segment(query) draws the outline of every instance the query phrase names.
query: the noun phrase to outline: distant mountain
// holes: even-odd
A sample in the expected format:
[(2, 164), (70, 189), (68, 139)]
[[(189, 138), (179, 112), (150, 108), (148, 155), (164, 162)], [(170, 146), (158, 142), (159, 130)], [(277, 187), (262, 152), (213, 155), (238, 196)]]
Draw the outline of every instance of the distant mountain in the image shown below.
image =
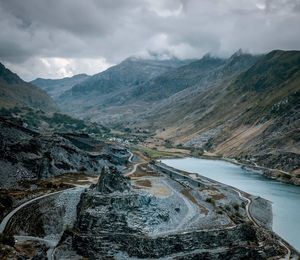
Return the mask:
[[(215, 106), (216, 100), (223, 97), (226, 92), (226, 87), (231, 85), (236, 80), (237, 76), (244, 72), (252, 66), (259, 60), (259, 56), (255, 56), (245, 53), (239, 51), (231, 56), (229, 59), (221, 59), (205, 56), (201, 59), (197, 61), (172, 71), (167, 75), (162, 75), (161, 78), (165, 76), (165, 80), (161, 80), (161, 91), (165, 90), (165, 84), (171, 88), (172, 88), (172, 77), (176, 77), (176, 75), (185, 75), (180, 78), (186, 77), (186, 80), (185, 80), (187, 87), (178, 92), (174, 91), (175, 95), (170, 95), (166, 98), (162, 100), (149, 112), (147, 116), (152, 116), (156, 118), (158, 126), (162, 123), (165, 125), (169, 124), (172, 125), (186, 117), (192, 120), (196, 115), (206, 111), (209, 106)], [(216, 64), (216, 66), (210, 66), (206, 67), (202, 65), (207, 64)], [(173, 85), (177, 84), (177, 80), (173, 80)], [(190, 113), (195, 115), (190, 117), (186, 115), (190, 114)], [(148, 92), (151, 92), (151, 88), (148, 88)], [(158, 113), (160, 117), (156, 117)], [(158, 119), (162, 118), (162, 122)], [(154, 82), (157, 78), (153, 80)]]
[(238, 51), (229, 59), (223, 59), (206, 55), (202, 58), (198, 60), (188, 60), (182, 61), (177, 59), (163, 60), (146, 60), (134, 58), (129, 58), (117, 65), (82, 82), (60, 96), (58, 102), (63, 110), (78, 116), (83, 117), (87, 116), (95, 120), (99, 120), (103, 123), (113, 124), (131, 120), (152, 109), (152, 106), (157, 107), (157, 103), (167, 99), (177, 93), (193, 87), (202, 88), (208, 88), (216, 82), (221, 80), (229, 75), (235, 75), (252, 66), (258, 57)]
[(30, 107), (38, 109), (42, 109), (46, 111), (52, 111), (57, 109), (56, 105), (52, 99), (48, 96), (46, 92), (31, 84), (24, 81), (16, 74), (7, 69), (4, 65), (0, 63), (0, 108), (11, 108), (17, 106), (21, 107), (23, 106)]
[(93, 76), (88, 80), (74, 86), (70, 92), (74, 95), (95, 92), (102, 93), (100, 94), (109, 93), (115, 91), (121, 88), (131, 87), (137, 85), (139, 85), (173, 68), (178, 67), (186, 63), (186, 61), (182, 61), (177, 59), (163, 60), (146, 60), (138, 58), (130, 57), (125, 60), (119, 64), (110, 68), (107, 70)]
[(58, 101), (61, 107), (66, 111), (82, 115), (90, 114), (94, 111), (100, 111), (103, 107), (107, 107), (113, 105), (126, 103), (132, 90), (137, 86), (142, 85), (149, 80), (158, 76), (172, 69), (189, 63), (191, 60), (184, 61), (173, 58), (168, 60), (148, 60), (134, 57), (130, 57), (119, 64), (110, 68), (103, 72), (99, 73), (76, 85), (67, 91), (58, 98)]
[(223, 59), (209, 55), (205, 55), (200, 59), (183, 66), (171, 70), (157, 77), (150, 80), (144, 84), (137, 87), (133, 92), (133, 98), (137, 97), (146, 101), (155, 101), (167, 98), (174, 94), (189, 88), (196, 87), (201, 88), (207, 88), (226, 77), (234, 75), (250, 67), (257, 60), (257, 56), (243, 53), (240, 50), (228, 59)]
[(209, 76), (227, 61), (224, 59), (212, 57), (210, 55), (206, 55), (201, 59), (168, 71), (142, 84), (135, 88), (132, 94), (134, 98), (140, 98), (146, 101), (153, 101), (161, 99), (166, 98), (180, 91), (195, 85), (206, 81)]
[(57, 99), (61, 94), (70, 89), (75, 85), (80, 83), (85, 80), (89, 78), (91, 76), (84, 74), (79, 74), (72, 77), (67, 77), (60, 79), (48, 79), (38, 78), (30, 82), (34, 85), (46, 91), (52, 98)]

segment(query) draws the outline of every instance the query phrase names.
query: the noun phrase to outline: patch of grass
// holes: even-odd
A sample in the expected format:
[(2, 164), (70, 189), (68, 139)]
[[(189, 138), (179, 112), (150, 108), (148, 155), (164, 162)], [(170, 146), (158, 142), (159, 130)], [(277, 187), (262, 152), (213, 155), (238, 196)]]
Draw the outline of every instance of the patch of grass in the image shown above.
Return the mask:
[(195, 204), (198, 205), (198, 203), (196, 199), (192, 195), (188, 189), (183, 189), (182, 188), (181, 193), (185, 196), (191, 201)]
[(147, 172), (138, 170), (129, 176), (132, 178), (138, 177), (151, 176), (155, 177), (159, 176), (159, 174), (154, 172)]
[(139, 147), (139, 150), (143, 152), (146, 156), (152, 160), (153, 160), (165, 157), (170, 157), (174, 156), (174, 153), (165, 151), (161, 151), (154, 149), (153, 149), (146, 147)]

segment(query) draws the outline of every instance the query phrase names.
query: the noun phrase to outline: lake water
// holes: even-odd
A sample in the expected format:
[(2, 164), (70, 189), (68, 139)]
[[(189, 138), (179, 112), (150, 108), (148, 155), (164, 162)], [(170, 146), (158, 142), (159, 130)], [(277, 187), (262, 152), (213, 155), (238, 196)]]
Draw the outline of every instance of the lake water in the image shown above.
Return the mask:
[(185, 158), (181, 159), (166, 159), (161, 161), (169, 166), (185, 171), (199, 174), (217, 181), (223, 183), (230, 185), (251, 194), (262, 197), (272, 202), (273, 218), (273, 230), (292, 245), (300, 252), (300, 187), (283, 183), (270, 179), (269, 179), (254, 171), (243, 169), (238, 165), (220, 160), (212, 160), (193, 158)]

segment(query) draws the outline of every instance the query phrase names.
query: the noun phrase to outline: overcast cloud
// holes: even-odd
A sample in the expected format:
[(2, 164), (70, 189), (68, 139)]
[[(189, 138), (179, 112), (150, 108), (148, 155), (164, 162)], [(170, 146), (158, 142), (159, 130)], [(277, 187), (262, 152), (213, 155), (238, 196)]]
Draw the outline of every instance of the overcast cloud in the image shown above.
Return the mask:
[(37, 77), (56, 78), (82, 73), (94, 74), (132, 55), (149, 56), (149, 53), (158, 53), (162, 57), (175, 56), (179, 58), (198, 58), (208, 52), (218, 55), (228, 56), (240, 48), (255, 53), (267, 52), (273, 49), (300, 49), (300, 0), (0, 0), (0, 61), (17, 73), (26, 80), (31, 80)]

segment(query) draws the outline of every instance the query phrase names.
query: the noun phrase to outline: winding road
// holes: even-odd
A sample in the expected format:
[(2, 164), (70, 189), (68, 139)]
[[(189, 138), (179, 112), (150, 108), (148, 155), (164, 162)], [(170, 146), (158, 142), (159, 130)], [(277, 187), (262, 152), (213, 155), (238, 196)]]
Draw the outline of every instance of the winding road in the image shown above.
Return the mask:
[(8, 223), (13, 216), (20, 210), (26, 206), (34, 202), (47, 197), (63, 192), (70, 190), (77, 189), (75, 188), (70, 188), (68, 189), (62, 190), (46, 194), (43, 195), (30, 200), (26, 202), (25, 202), (13, 210), (8, 214), (5, 217), (0, 224), (0, 233), (3, 233)]
[[(83, 185), (79, 185), (79, 187), (75, 187), (62, 190), (46, 194), (40, 196), (23, 203), (12, 211), (4, 218), (0, 224), (0, 229), (2, 234), (5, 230), (10, 221), (18, 211), (27, 206), (39, 200), (45, 199), (47, 197), (74, 190), (81, 189), (83, 188)], [(52, 240), (39, 237), (32, 236), (16, 235), (14, 237), (16, 242), (33, 241), (37, 241), (42, 243), (49, 247), (48, 251), (47, 252), (47, 258), (50, 259), (54, 259), (53, 257), (53, 253), (56, 246), (58, 242), (58, 240)]]
[[(30, 200), (26, 202), (25, 202), (13, 210), (4, 218), (0, 224), (0, 233), (3, 233), (9, 222), (16, 213), (23, 208), (31, 204), (32, 203), (50, 196), (64, 192), (77, 189), (77, 187), (73, 187), (75, 188), (71, 188), (58, 191), (46, 194), (43, 195)], [(48, 240), (43, 238), (31, 236), (23, 236), (15, 235), (14, 237), (16, 241), (16, 242), (25, 241), (38, 241), (48, 246), (49, 248), (47, 255), (48, 259), (53, 259), (53, 253), (52, 253), (57, 243), (58, 242), (56, 242), (52, 240)]]
[[(133, 169), (129, 172), (125, 174), (124, 175), (124, 176), (128, 176), (132, 174), (136, 171), (138, 166), (146, 162), (141, 162), (139, 163), (134, 164)], [(128, 151), (130, 154), (130, 156), (128, 160), (130, 163), (134, 163), (132, 160), (134, 156), (134, 154), (132, 152)]]
[(239, 197), (243, 200), (246, 200), (247, 202), (246, 207), (245, 207), (247, 215), (250, 220), (254, 225), (258, 227), (259, 226), (258, 224), (253, 217), (252, 218), (249, 208), (250, 210), (250, 206), (252, 202), (252, 200), (242, 195), (242, 193), (240, 191), (233, 188), (233, 189), (237, 194), (238, 192)]
[[(250, 220), (255, 226), (259, 227), (259, 225), (252, 216), (250, 212), (250, 206), (252, 202), (252, 200), (242, 195), (242, 193), (238, 190), (233, 188), (234, 191), (237, 192), (240, 198), (247, 201), (246, 208), (245, 206), (247, 215)], [(291, 256), (291, 251), (287, 245), (281, 240), (279, 240), (279, 243), (286, 249), (287, 253), (285, 257), (286, 260), (290, 260)]]
[[(186, 226), (190, 224), (191, 224), (192, 219), (200, 213), (197, 210), (197, 209), (193, 203), (179, 192), (171, 186), (165, 181), (163, 180), (162, 182), (174, 193), (179, 197), (182, 198), (182, 199), (185, 204), (187, 208), (187, 212), (183, 219), (182, 220), (178, 225), (176, 228), (176, 230), (180, 230), (184, 228)], [(137, 169), (137, 167), (146, 162), (142, 162), (134, 164), (133, 169), (129, 172), (123, 175), (128, 176), (134, 173)], [(130, 155), (130, 156), (128, 160), (130, 163), (134, 163), (133, 160), (134, 155), (133, 153), (129, 151)], [(170, 233), (170, 231), (168, 232), (164, 231), (159, 233), (160, 235)], [(175, 232), (175, 230), (171, 231), (174, 232)]]
[(187, 208), (187, 212), (184, 217), (176, 228), (176, 230), (180, 230), (186, 227), (192, 223), (192, 221), (195, 217), (196, 216), (200, 214), (196, 207), (194, 203), (193, 203), (170, 185), (165, 181), (163, 179), (164, 184), (169, 187), (170, 190), (180, 198), (183, 200)]

